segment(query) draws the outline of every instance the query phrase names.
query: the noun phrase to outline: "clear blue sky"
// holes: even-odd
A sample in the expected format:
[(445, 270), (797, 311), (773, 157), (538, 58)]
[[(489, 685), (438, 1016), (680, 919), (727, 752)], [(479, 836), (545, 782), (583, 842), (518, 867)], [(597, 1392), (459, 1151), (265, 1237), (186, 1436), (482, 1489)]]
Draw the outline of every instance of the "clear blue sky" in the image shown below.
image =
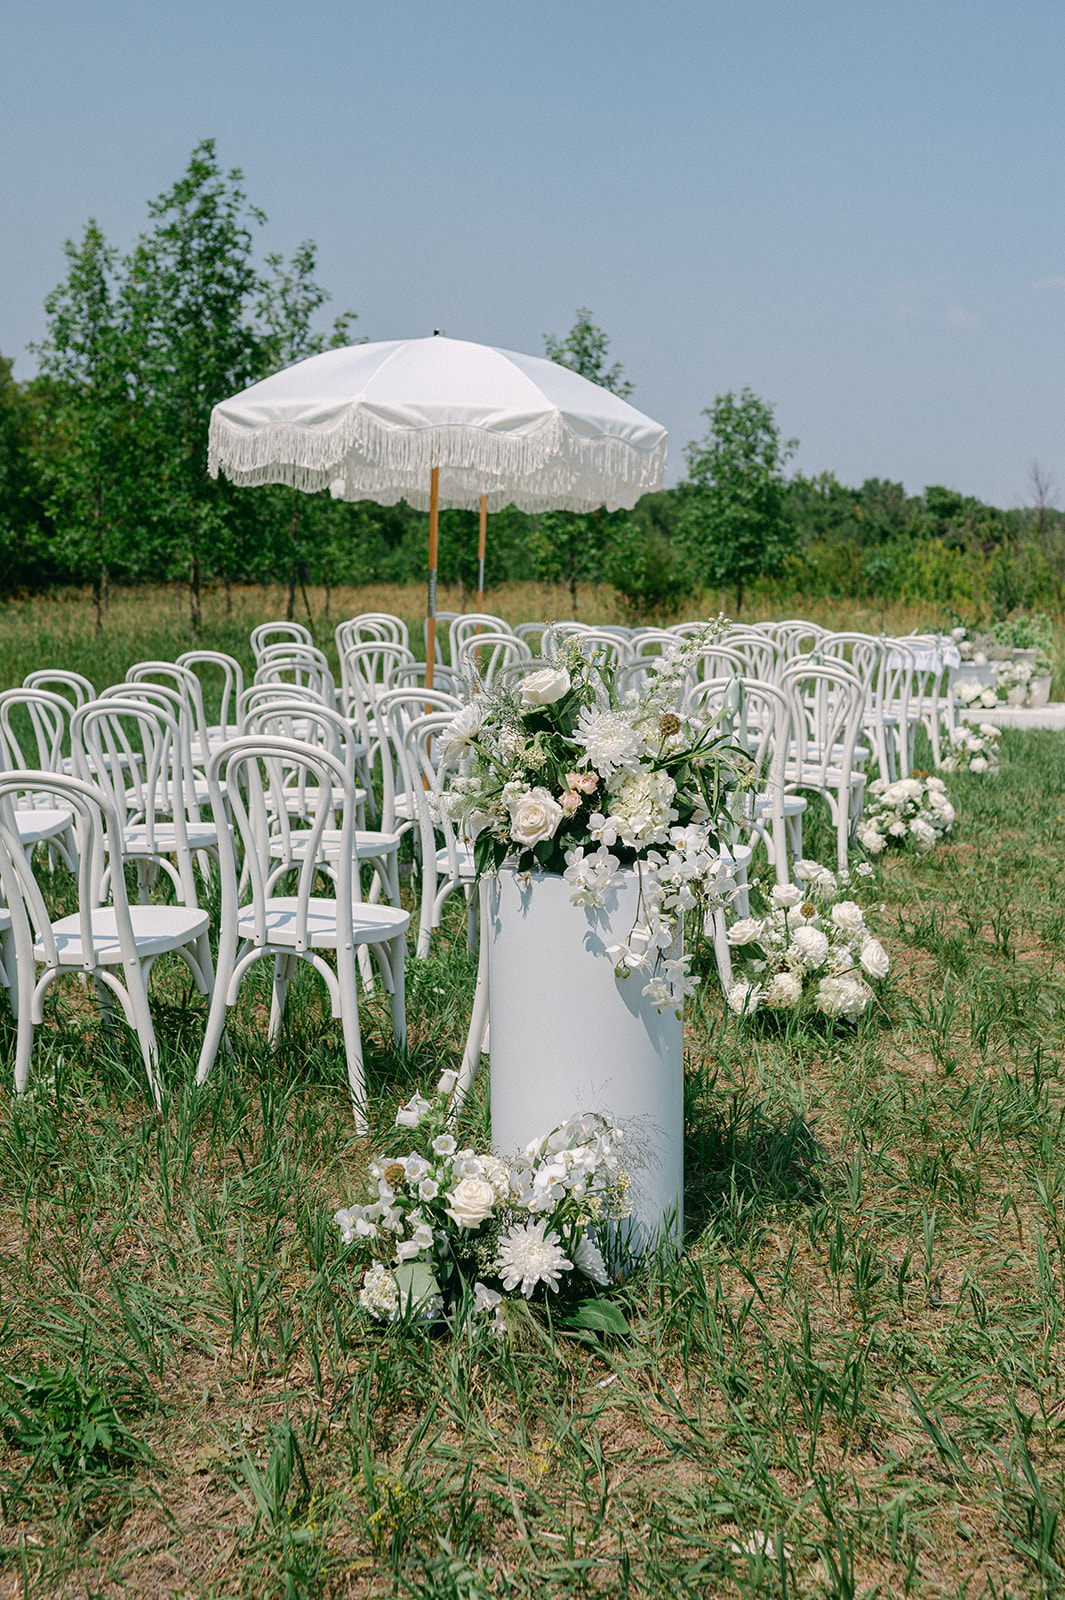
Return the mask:
[(173, 184), (198, 139), (214, 136), (223, 164), (243, 168), (250, 198), (269, 215), (262, 245), (287, 251), (307, 236), (319, 243), (321, 279), (370, 339), (444, 332), (539, 354), (544, 332), (565, 333), (579, 304), (589, 305), (636, 386), (633, 401), (671, 430), (671, 480), (715, 395), (747, 384), (774, 404), (784, 434), (798, 436), (800, 469), (903, 480), (911, 493), (936, 481), (1008, 506), (1025, 500), (1027, 462), (1038, 456), (1065, 491), (1065, 7), (1060, 0), (891, 0), (697, 0), (635, 5), (625, 0), (331, 0), (7, 1), (0, 31), (0, 349), (26, 378), (34, 369), (25, 344), (43, 333), (43, 295), (64, 275), (62, 244), (95, 215), (111, 241), (126, 249), (146, 223), (146, 201)]

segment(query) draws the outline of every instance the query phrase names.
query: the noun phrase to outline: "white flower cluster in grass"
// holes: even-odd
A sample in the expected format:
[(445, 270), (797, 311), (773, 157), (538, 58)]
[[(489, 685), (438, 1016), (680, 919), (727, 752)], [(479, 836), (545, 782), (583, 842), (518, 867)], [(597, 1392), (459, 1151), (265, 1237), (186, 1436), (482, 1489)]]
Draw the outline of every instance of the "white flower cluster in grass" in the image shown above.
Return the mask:
[(869, 932), (861, 906), (852, 900), (839, 898), (840, 876), (812, 861), (795, 862), (796, 884), (773, 886), (765, 915), (732, 919), (726, 934), (735, 957), (736, 976), (725, 997), (731, 1012), (748, 1017), (761, 1009), (790, 1012), (807, 1005), (829, 1017), (856, 1021), (874, 997), (869, 981), (887, 977), (890, 961), (884, 946)]
[[(354, 1245), (371, 1258), (358, 1297), (360, 1308), (379, 1320), (395, 1321), (407, 1311), (396, 1268), (418, 1263), (446, 1283), (463, 1263), (472, 1263), (475, 1275), (473, 1311), (494, 1313), (497, 1332), (504, 1327), (498, 1310), (503, 1295), (517, 1291), (528, 1299), (541, 1286), (557, 1293), (567, 1273), (604, 1287), (610, 1280), (594, 1231), (597, 1226), (629, 1215), (628, 1176), (618, 1160), (624, 1134), (597, 1115), (575, 1116), (507, 1161), (490, 1152), (459, 1147), (450, 1129), (449, 1105), (458, 1075), (445, 1073), (434, 1097), (413, 1096), (396, 1116), (396, 1127), (416, 1130), (415, 1147), (402, 1155), (372, 1157), (366, 1169), (371, 1199), (335, 1212), (344, 1245)], [(444, 1300), (434, 1294), (427, 1302), (432, 1316)], [(493, 1289), (483, 1278), (497, 1277), (503, 1290)]]
[(954, 684), (953, 691), (955, 699), (965, 708), (980, 707), (984, 709), (993, 709), (998, 705), (1000, 698), (998, 687), (1003, 681), (1000, 673), (995, 685), (982, 685), (977, 683), (960, 681)]
[(942, 779), (935, 776), (924, 778), (915, 776), (890, 783), (879, 778), (868, 786), (865, 809), (857, 830), (857, 842), (871, 855), (878, 855), (890, 846), (912, 846), (919, 854), (929, 851), (952, 829), (955, 813)]
[(992, 724), (982, 723), (975, 727), (963, 725), (950, 730), (951, 751), (941, 763), (942, 769), (948, 772), (968, 771), (978, 774), (996, 774), (999, 769), (999, 754), (998, 743), (1002, 730)]
[(683, 912), (699, 905), (706, 914), (728, 902), (736, 887), (716, 850), (713, 809), (727, 818), (727, 793), (755, 781), (748, 757), (728, 745), (714, 719), (693, 721), (676, 712), (685, 680), (721, 623), (709, 623), (701, 635), (673, 645), (648, 668), (648, 679), (638, 688), (619, 693), (612, 669), (593, 651), (583, 655), (579, 635), (563, 642), (556, 663), (528, 672), (516, 688), (479, 686), (473, 700), (456, 713), (440, 738), (441, 750), (454, 767), (433, 804), (477, 844), (480, 861), (561, 872), (570, 884), (575, 905), (608, 909), (626, 868), (638, 868), (642, 894), (640, 914), (627, 939), (612, 950), (618, 973), (643, 975), (645, 991), (660, 1009), (679, 1007), (697, 982), (677, 944)]

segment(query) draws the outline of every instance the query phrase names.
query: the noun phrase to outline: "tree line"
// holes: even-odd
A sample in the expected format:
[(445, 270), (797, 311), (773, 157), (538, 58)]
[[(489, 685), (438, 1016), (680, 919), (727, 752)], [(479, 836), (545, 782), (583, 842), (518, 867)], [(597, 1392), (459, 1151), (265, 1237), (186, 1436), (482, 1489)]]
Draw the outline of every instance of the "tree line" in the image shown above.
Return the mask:
[[(91, 586), (98, 629), (105, 625), (110, 585), (180, 580), (187, 587), (191, 628), (198, 632), (204, 586), (286, 582), (291, 614), (300, 586), (419, 581), (425, 573), (426, 517), (410, 508), (346, 503), (277, 486), (243, 490), (206, 474), (206, 440), (215, 402), (295, 360), (353, 340), (356, 315), (346, 311), (324, 330), (317, 323), (330, 297), (317, 280), (316, 246), (308, 240), (289, 259), (255, 252), (256, 234), (266, 219), (248, 200), (240, 171), (223, 171), (212, 140), (203, 140), (177, 182), (149, 205), (149, 224), (129, 253), (121, 256), (91, 220), (80, 241), (66, 243), (66, 278), (46, 297), (46, 337), (34, 347), (39, 375), (20, 385), (0, 356), (0, 595), (72, 584)], [(941, 486), (907, 497), (902, 485), (872, 478), (855, 490), (828, 474), (787, 473), (797, 441), (782, 439), (771, 405), (746, 389), (718, 396), (705, 412), (706, 435), (685, 448), (687, 475), (675, 488), (644, 496), (632, 513), (496, 513), (490, 521), (487, 584), (536, 579), (567, 586), (576, 613), (579, 584), (610, 582), (634, 617), (665, 616), (708, 594), (737, 614), (752, 595), (791, 594), (910, 599), (1001, 614), (1035, 603), (1065, 605), (1065, 522), (1046, 473), (1033, 463), (1031, 506), (1006, 512)], [(620, 363), (609, 363), (609, 339), (582, 306), (568, 335), (545, 335), (545, 354), (625, 397), (633, 392)], [(477, 514), (450, 510), (440, 515), (440, 578), (471, 590), (476, 584)]]

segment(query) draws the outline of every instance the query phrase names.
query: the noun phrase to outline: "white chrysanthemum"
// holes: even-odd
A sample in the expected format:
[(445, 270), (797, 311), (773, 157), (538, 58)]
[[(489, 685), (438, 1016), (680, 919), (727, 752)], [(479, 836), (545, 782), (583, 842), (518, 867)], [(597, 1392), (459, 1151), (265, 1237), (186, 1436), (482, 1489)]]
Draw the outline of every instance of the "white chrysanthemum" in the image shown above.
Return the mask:
[(737, 1015), (752, 1015), (757, 1009), (763, 993), (761, 985), (756, 985), (744, 980), (732, 983), (727, 992), (727, 1003), (730, 1010)]
[(847, 976), (823, 978), (819, 984), (816, 1000), (817, 1008), (828, 1017), (842, 1017), (852, 1021), (857, 1019), (872, 997), (870, 989), (861, 980)]
[(524, 1297), (529, 1298), (541, 1281), (554, 1291), (558, 1290), (561, 1273), (574, 1265), (565, 1255), (557, 1235), (548, 1233), (546, 1220), (537, 1223), (513, 1225), (500, 1241), (498, 1257), (493, 1270), (500, 1276), (507, 1293), (519, 1286)]
[(585, 706), (581, 712), (573, 736), (575, 742), (583, 747), (592, 766), (606, 779), (619, 770), (634, 772), (638, 769), (640, 756), (645, 752), (645, 742), (622, 714), (612, 711), (598, 711)]
[(397, 1314), (399, 1303), (398, 1285), (392, 1273), (380, 1263), (376, 1263), (367, 1270), (359, 1296), (359, 1304), (361, 1308), (381, 1320), (389, 1320)]
[(574, 1264), (577, 1270), (601, 1286), (608, 1286), (610, 1279), (601, 1252), (587, 1232), (583, 1232), (579, 1237), (574, 1250)]
[(450, 758), (458, 754), (476, 739), (482, 725), (482, 713), (476, 702), (469, 702), (456, 713), (443, 731), (442, 740), (443, 753)]
[(814, 968), (821, 965), (829, 954), (829, 940), (821, 930), (812, 926), (801, 926), (794, 931), (788, 951), (789, 958), (793, 957), (805, 967)]
[(802, 996), (802, 982), (798, 975), (788, 971), (775, 974), (765, 989), (764, 1002), (770, 1008), (790, 1009), (797, 1005)]

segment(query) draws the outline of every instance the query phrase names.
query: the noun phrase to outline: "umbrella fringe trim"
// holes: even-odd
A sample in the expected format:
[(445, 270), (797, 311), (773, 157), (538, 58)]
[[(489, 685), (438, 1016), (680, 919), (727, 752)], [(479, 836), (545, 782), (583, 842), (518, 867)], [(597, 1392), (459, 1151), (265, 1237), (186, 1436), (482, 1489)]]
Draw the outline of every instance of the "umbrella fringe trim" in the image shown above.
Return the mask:
[(252, 429), (235, 427), (215, 410), (210, 425), (208, 467), (213, 478), (221, 471), (237, 485), (251, 486), (277, 482), (309, 493), (329, 487), (338, 497), (427, 505), (430, 468), (441, 467), (441, 504), (474, 505), (482, 492), (497, 507), (513, 503), (529, 511), (560, 507), (583, 509), (600, 504), (632, 505), (640, 494), (660, 488), (666, 461), (665, 437), (647, 450), (617, 437), (584, 438), (557, 414), (533, 433), (499, 435), (481, 427), (461, 425), (415, 429), (392, 428), (352, 408), (333, 429), (276, 422)]

